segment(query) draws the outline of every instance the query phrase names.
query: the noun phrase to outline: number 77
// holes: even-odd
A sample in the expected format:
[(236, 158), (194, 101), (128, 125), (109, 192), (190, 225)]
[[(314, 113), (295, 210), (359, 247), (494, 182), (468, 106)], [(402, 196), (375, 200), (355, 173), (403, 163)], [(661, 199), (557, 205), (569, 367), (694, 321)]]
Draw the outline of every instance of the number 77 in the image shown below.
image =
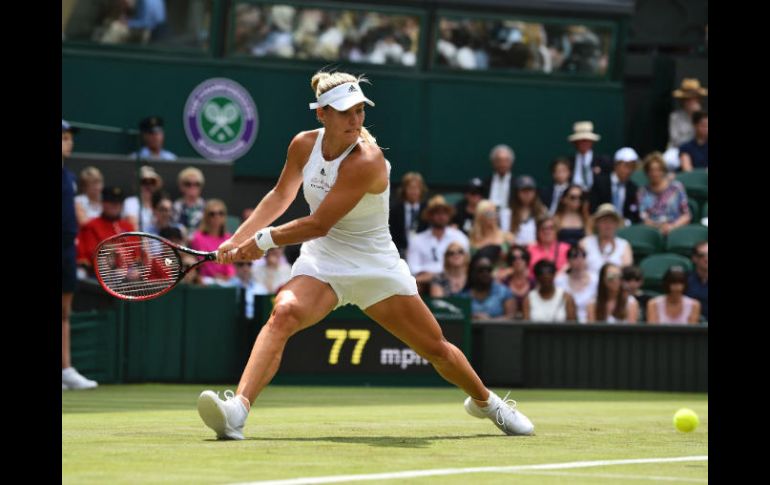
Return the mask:
[(326, 338), (334, 340), (329, 356), (328, 364), (335, 365), (339, 362), (339, 355), (344, 342), (348, 337), (357, 341), (351, 357), (351, 362), (354, 366), (360, 364), (362, 354), (364, 347), (370, 336), (371, 331), (363, 329), (357, 329), (348, 331), (343, 329), (327, 329), (325, 333)]

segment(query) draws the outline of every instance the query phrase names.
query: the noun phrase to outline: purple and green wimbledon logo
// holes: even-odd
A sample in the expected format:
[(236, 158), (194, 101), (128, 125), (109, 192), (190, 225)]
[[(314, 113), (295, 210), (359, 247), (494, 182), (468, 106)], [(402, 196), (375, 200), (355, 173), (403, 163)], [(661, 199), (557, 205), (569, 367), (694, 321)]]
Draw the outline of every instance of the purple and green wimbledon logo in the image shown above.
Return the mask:
[(212, 78), (201, 83), (192, 91), (185, 105), (184, 114), (184, 125), (189, 142), (202, 157), (214, 161), (233, 161), (244, 155), (251, 147), (255, 141), (258, 128), (258, 117), (255, 104), (248, 92), (237, 82), (224, 78)]

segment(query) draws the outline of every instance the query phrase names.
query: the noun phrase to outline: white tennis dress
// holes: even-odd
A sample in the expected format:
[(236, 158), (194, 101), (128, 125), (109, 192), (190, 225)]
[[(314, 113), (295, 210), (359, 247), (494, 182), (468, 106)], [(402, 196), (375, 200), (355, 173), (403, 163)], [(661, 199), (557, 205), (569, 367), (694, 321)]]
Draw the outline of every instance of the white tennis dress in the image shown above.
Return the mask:
[[(329, 284), (338, 296), (338, 307), (352, 303), (363, 309), (393, 295), (417, 295), (416, 282), (392, 240), (388, 225), (389, 213), (390, 183), (381, 194), (365, 194), (355, 207), (335, 224), (325, 236), (305, 242), (302, 246), (300, 255), (293, 265), (291, 276), (307, 275)], [(321, 127), (308, 161), (303, 168), (303, 192), (311, 212), (315, 212), (336, 181), (340, 164), (362, 139), (352, 144), (336, 159), (328, 162), (323, 158), (321, 148), (324, 131)], [(386, 159), (389, 177), (391, 166)]]

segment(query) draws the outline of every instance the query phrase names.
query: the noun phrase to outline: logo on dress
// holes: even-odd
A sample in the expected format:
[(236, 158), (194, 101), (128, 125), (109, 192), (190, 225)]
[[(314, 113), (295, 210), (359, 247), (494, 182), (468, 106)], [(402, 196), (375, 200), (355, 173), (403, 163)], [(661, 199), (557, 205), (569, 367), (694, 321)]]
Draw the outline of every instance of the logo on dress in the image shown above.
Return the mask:
[(262, 234), (261, 232), (257, 234), (257, 240), (260, 240), (263, 235), (263, 232)]
[(326, 175), (325, 170), (323, 167), (320, 172), (321, 175), (324, 176)]
[(184, 110), (184, 126), (189, 142), (202, 157), (214, 161), (234, 161), (250, 150), (256, 138), (258, 126), (258, 117), (255, 103), (245, 88), (236, 82), (225, 78), (211, 78), (195, 87), (187, 100)]

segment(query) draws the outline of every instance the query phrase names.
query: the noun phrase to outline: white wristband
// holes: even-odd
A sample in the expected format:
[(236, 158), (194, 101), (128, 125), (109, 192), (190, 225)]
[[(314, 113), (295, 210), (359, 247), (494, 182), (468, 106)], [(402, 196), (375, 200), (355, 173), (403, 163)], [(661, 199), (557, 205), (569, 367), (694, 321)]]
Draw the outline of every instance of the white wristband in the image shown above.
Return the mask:
[(272, 226), (270, 227), (264, 228), (259, 231), (255, 234), (254, 238), (259, 249), (263, 251), (266, 251), (273, 248), (278, 247), (272, 240), (271, 232)]

